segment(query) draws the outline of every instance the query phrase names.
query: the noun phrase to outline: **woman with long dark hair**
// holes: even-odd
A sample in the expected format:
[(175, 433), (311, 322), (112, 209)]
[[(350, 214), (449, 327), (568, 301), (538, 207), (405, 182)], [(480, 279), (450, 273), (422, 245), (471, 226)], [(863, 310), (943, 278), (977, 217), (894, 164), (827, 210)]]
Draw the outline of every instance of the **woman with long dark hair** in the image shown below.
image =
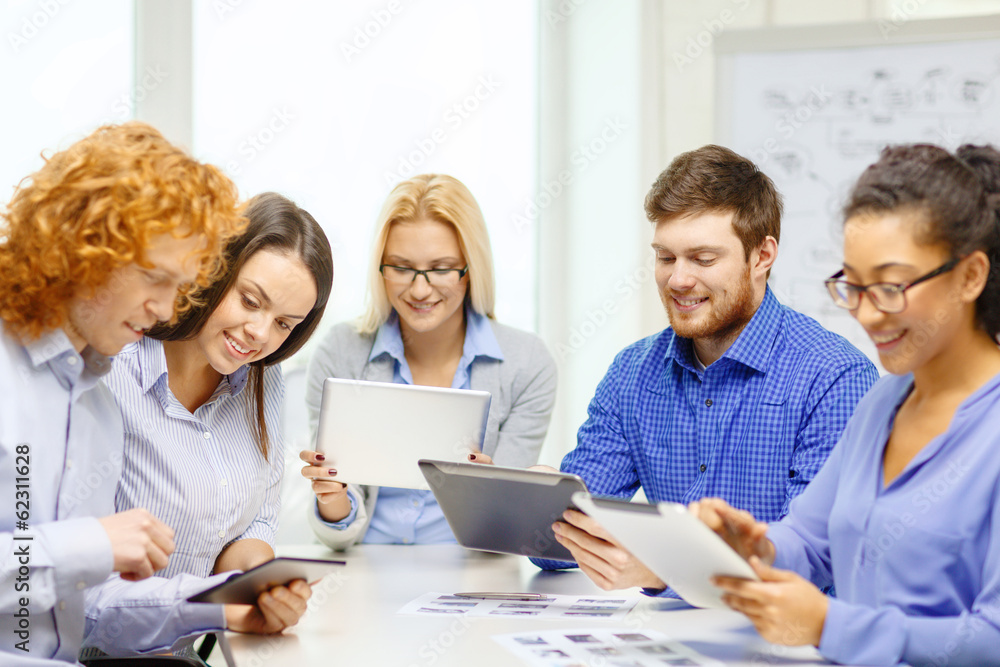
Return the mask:
[[(232, 570), (246, 570), (273, 558), (284, 453), (278, 420), (285, 391), (279, 364), (300, 349), (314, 331), (322, 315), (331, 290), (333, 270), (330, 243), (313, 217), (280, 194), (266, 193), (251, 199), (246, 206), (247, 230), (226, 247), (227, 272), (221, 279), (193, 295), (194, 305), (176, 322), (155, 327), (143, 340), (123, 350), (108, 381), (122, 411), (125, 425), (125, 459), (116, 497), (117, 508), (145, 507), (175, 530), (176, 552), (158, 576), (191, 575), (202, 577)], [(231, 615), (242, 614), (238, 628), (271, 633), (297, 620), (300, 614), (274, 600), (274, 608), (226, 609), (227, 626), (234, 629)]]

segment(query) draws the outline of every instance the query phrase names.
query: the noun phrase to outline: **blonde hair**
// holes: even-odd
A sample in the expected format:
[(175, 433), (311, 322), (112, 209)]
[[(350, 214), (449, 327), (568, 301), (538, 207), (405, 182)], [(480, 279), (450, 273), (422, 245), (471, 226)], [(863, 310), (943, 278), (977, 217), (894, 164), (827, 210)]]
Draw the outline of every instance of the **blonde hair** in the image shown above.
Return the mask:
[(492, 253), (488, 233), (482, 212), (468, 188), (458, 180), (448, 175), (426, 174), (410, 178), (396, 185), (387, 198), (378, 218), (368, 277), (368, 295), (365, 311), (356, 323), (359, 334), (374, 334), (387, 320), (392, 310), (379, 269), (390, 229), (396, 223), (429, 219), (451, 225), (455, 230), (468, 267), (469, 284), (466, 300), (477, 313), (494, 319), (495, 286)]

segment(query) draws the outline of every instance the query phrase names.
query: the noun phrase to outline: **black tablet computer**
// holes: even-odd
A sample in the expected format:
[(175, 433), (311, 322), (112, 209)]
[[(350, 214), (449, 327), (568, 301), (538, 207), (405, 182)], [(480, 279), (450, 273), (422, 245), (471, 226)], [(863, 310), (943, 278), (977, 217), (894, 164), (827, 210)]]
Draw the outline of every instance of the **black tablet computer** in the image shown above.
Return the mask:
[(299, 579), (314, 583), (337, 568), (346, 564), (344, 561), (279, 557), (241, 573), (236, 573), (220, 584), (187, 598), (189, 602), (225, 604), (256, 604), (257, 599), (261, 593), (276, 586), (285, 585)]
[(459, 463), (421, 459), (418, 464), (460, 545), (472, 549), (568, 561), (575, 561), (570, 552), (557, 542), (551, 528), (552, 523), (560, 519), (565, 510), (574, 506), (571, 495), (576, 492), (587, 492), (583, 479), (575, 475), (470, 463)]

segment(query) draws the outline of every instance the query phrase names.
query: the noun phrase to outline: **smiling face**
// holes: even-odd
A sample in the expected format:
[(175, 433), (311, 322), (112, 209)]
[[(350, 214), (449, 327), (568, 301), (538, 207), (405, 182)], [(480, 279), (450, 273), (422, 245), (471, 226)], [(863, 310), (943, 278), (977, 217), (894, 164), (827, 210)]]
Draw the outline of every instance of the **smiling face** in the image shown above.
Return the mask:
[[(389, 302), (399, 316), (403, 334), (421, 334), (445, 330), (459, 330), (464, 317), (463, 304), (468, 288), (469, 277), (467, 273), (452, 288), (433, 286), (421, 275), (410, 283), (399, 283), (383, 280)], [(466, 265), (466, 259), (462, 253), (457, 234), (453, 226), (435, 220), (422, 219), (394, 223), (388, 233), (382, 260), (383, 264), (419, 269), (463, 269)]]
[(213, 369), (224, 375), (231, 374), (245, 364), (265, 358), (280, 347), (295, 326), (307, 316), (316, 303), (317, 291), (315, 280), (299, 257), (270, 249), (264, 249), (254, 254), (244, 263), (232, 287), (209, 317), (195, 339), (199, 347)]
[[(733, 213), (707, 212), (657, 222), (652, 245), (657, 257), (655, 273), (659, 293), (674, 331), (679, 336), (695, 339), (734, 339), (752, 317), (763, 298), (763, 283), (755, 273), (756, 250), (747, 261), (743, 247), (732, 226)], [(762, 284), (755, 286), (755, 278)]]
[[(971, 319), (969, 299), (960, 295), (960, 284), (963, 266), (961, 262), (954, 270), (913, 286), (905, 292), (907, 306), (902, 312), (894, 314), (881, 313), (873, 306), (867, 295), (862, 297), (858, 308), (851, 312), (875, 344), (883, 367), (893, 374), (903, 374), (925, 365), (950, 347), (960, 327)], [(864, 285), (881, 282), (900, 284), (908, 283), (939, 267), (952, 258), (945, 245), (919, 243), (913, 234), (918, 221), (914, 212), (890, 213), (881, 214), (864, 214), (851, 217), (845, 225), (844, 262), (844, 279), (853, 284)]]
[(126, 345), (140, 339), (146, 331), (158, 322), (170, 320), (173, 314), (179, 288), (196, 280), (199, 268), (196, 253), (204, 242), (200, 234), (179, 239), (168, 233), (153, 236), (144, 254), (145, 266), (131, 263), (113, 272), (109, 280), (92, 294), (87, 290), (79, 289), (68, 305), (68, 317), (64, 330), (74, 347), (80, 352), (88, 345), (103, 355), (114, 356)]

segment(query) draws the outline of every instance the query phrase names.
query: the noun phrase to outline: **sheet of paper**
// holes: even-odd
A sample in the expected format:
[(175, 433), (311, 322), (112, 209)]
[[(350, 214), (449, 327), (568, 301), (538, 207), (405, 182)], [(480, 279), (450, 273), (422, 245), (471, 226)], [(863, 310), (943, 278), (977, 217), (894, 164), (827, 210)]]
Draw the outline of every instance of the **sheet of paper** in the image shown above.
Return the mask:
[(539, 632), (525, 632), (493, 636), (494, 640), (528, 664), (539, 667), (589, 667), (596, 665), (642, 667), (658, 667), (686, 665), (721, 666), (721, 662), (704, 656), (661, 633), (647, 630), (605, 628), (570, 630), (564, 629)]
[(623, 596), (617, 597), (548, 595), (546, 599), (535, 601), (485, 600), (462, 598), (452, 595), (432, 592), (415, 599), (400, 609), (397, 614), (438, 615), (458, 615), (484, 617), (494, 617), (507, 616), (588, 620), (586, 619), (622, 620), (639, 601), (638, 597)]

